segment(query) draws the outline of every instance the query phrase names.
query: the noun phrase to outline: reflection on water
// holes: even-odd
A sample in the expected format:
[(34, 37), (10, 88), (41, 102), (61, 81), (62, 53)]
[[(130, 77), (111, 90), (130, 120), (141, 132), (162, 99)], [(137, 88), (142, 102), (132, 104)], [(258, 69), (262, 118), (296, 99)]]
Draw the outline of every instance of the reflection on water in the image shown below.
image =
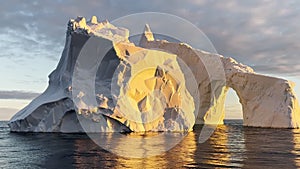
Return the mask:
[(239, 168), (243, 166), (243, 154), (245, 150), (244, 139), (243, 133), (239, 133), (238, 130), (239, 126), (232, 126), (220, 125), (216, 130), (209, 140), (202, 144), (197, 144), (195, 155), (196, 163), (192, 165), (190, 164), (187, 166), (196, 167), (220, 167)]
[(252, 167), (269, 166), (269, 167), (273, 166), (287, 168), (287, 167), (292, 168), (296, 168), (296, 156), (293, 152), (295, 148), (294, 146), (300, 144), (300, 142), (294, 142), (294, 132), (298, 132), (296, 130), (286, 129), (267, 129), (261, 130), (258, 128), (244, 128), (245, 137), (246, 155), (247, 159), (244, 161), (244, 165), (248, 168)]
[[(197, 143), (201, 126), (195, 127), (195, 131), (190, 133), (176, 146), (163, 154), (146, 158), (131, 158), (118, 156), (101, 148), (96, 144), (86, 135), (50, 134), (24, 134), (10, 133), (7, 127), (0, 126), (0, 166), (4, 168), (98, 168), (180, 168), (178, 167), (193, 168), (197, 167), (206, 168), (289, 168), (295, 168), (300, 167), (300, 130), (282, 129), (267, 129), (243, 127), (239, 125), (228, 124), (219, 126), (209, 140), (201, 144)], [(143, 151), (153, 149), (161, 150), (163, 146), (162, 142), (158, 142), (151, 144), (135, 144), (122, 139), (114, 139), (114, 134), (106, 134), (107, 139), (102, 140), (114, 149), (130, 154), (142, 150), (137, 150), (139, 146)], [(151, 133), (145, 134), (122, 135), (125, 137), (139, 139), (142, 141), (158, 134)], [(164, 144), (169, 139), (164, 139)], [(114, 144), (108, 143), (114, 140)]]
[(131, 158), (142, 158), (154, 156), (159, 155), (169, 150), (179, 143), (189, 133), (187, 132), (149, 132), (145, 133), (132, 133), (128, 134), (112, 133), (89, 134), (89, 137), (92, 138), (95, 143), (106, 150), (118, 155)]
[(295, 162), (297, 167), (300, 168), (300, 129), (295, 130), (297, 129), (293, 130), (293, 136), (294, 150), (293, 148), (292, 152), (295, 156)]
[[(165, 168), (183, 166), (186, 162), (195, 163), (193, 155), (197, 147), (196, 144), (197, 144), (196, 140), (195, 133), (188, 133), (188, 135), (183, 142), (180, 142), (177, 146), (166, 153), (157, 156), (153, 156), (145, 158), (131, 158), (113, 155), (109, 152), (108, 159), (105, 160), (102, 159), (108, 152), (104, 150), (100, 151), (96, 151), (97, 153), (92, 159), (80, 153), (83, 152), (89, 152), (100, 148), (95, 144), (89, 144), (86, 147), (86, 140), (82, 141), (76, 140), (75, 144), (77, 148), (78, 156), (76, 156), (76, 168), (83, 168), (82, 163), (88, 163), (90, 167), (105, 166), (109, 165), (110, 167), (121, 168), (158, 168), (156, 167)], [(164, 148), (164, 145), (160, 145), (152, 146), (154, 144), (149, 144), (141, 145), (139, 150), (135, 148), (134, 144), (126, 142), (120, 140), (119, 144), (117, 144), (111, 147), (113, 149), (119, 149), (119, 151), (125, 150), (128, 154), (133, 154), (136, 152), (153, 149), (153, 150), (158, 149), (159, 152), (161, 148)], [(153, 137), (153, 134), (148, 135), (138, 136), (136, 134), (133, 136), (128, 137), (134, 137), (137, 139), (144, 140), (145, 137)], [(111, 138), (107, 140), (113, 140), (112, 137), (113, 133), (109, 133), (109, 137)], [(165, 139), (164, 142), (169, 141), (169, 137)], [(106, 164), (106, 160), (109, 162)], [(161, 143), (160, 141), (156, 143)], [(134, 140), (138, 142), (140, 141)]]

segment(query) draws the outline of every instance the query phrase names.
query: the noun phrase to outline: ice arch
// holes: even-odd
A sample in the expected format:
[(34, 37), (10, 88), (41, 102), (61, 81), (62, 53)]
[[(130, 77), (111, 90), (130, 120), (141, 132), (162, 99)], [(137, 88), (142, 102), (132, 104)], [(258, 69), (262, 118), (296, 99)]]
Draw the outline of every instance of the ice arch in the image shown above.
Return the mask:
[[(208, 53), (200, 50), (194, 49), (183, 43), (178, 43), (156, 40), (154, 40), (149, 28), (142, 37), (140, 45), (145, 48), (154, 48), (164, 50), (175, 54), (184, 61), (193, 71), (199, 86), (199, 92), (201, 96), (199, 112), (196, 123), (204, 124), (219, 124), (223, 122), (225, 115), (225, 99), (229, 88), (231, 88), (235, 91), (239, 98), (242, 106), (244, 123), (245, 126), (265, 127), (284, 128), (300, 128), (300, 111), (297, 98), (293, 90), (294, 84), (287, 80), (258, 74), (253, 71), (253, 69), (234, 60), (234, 59), (215, 54)], [(221, 60), (226, 81), (225, 83), (220, 79), (210, 79), (205, 66), (215, 66), (213, 60)], [(211, 72), (217, 74), (221, 74), (220, 70), (217, 68)], [(210, 94), (214, 92), (213, 99)], [(206, 60), (206, 65), (201, 61)], [(198, 75), (200, 71), (202, 75)]]

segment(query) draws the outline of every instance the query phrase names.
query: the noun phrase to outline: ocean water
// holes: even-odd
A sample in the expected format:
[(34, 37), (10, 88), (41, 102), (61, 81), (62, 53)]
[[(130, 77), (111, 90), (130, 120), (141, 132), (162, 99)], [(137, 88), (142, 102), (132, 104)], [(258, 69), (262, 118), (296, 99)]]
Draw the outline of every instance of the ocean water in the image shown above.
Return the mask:
[[(146, 158), (131, 158), (118, 156), (108, 151), (103, 149), (96, 144), (85, 134), (62, 134), (22, 133), (10, 133), (6, 122), (0, 122), (0, 168), (22, 169), (23, 168), (84, 168), (185, 168), (247, 168), (251, 169), (272, 168), (279, 168), (283, 169), (292, 168), (300, 168), (300, 129), (270, 129), (243, 127), (240, 121), (226, 121), (225, 125), (219, 125), (212, 136), (204, 143), (198, 144), (198, 138), (202, 126), (196, 126), (194, 131), (189, 133), (180, 143), (168, 151), (160, 155)], [(120, 140), (119, 145), (126, 146), (130, 144)], [(142, 134), (144, 138), (151, 137), (146, 134)], [(159, 147), (154, 146), (149, 148), (155, 149)], [(128, 151), (137, 151), (128, 149)]]

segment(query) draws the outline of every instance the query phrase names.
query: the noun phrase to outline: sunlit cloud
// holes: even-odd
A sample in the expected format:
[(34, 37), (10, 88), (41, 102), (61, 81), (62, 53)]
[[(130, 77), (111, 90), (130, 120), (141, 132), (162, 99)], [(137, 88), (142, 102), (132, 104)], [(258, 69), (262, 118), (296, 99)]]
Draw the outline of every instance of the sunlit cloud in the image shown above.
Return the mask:
[[(44, 68), (43, 72), (35, 73), (31, 74), (33, 81), (47, 76), (55, 66), (59, 59), (64, 45), (66, 26), (68, 20), (79, 15), (89, 18), (93, 15), (97, 15), (100, 21), (105, 19), (112, 20), (127, 15), (140, 12), (160, 12), (173, 14), (188, 20), (200, 28), (210, 39), (219, 53), (225, 56), (229, 56), (234, 58), (238, 61), (251, 66), (257, 71), (265, 73), (287, 75), (300, 75), (299, 71), (300, 63), (298, 56), (300, 45), (297, 40), (300, 39), (300, 25), (298, 21), (300, 17), (300, 1), (292, 0), (283, 3), (279, 0), (263, 0), (243, 1), (233, 0), (225, 2), (220, 0), (211, 1), (207, 0), (201, 1), (196, 1), (190, 0), (183, 2), (179, 0), (175, 0), (171, 3), (167, 1), (155, 0), (151, 1), (117, 0), (113, 1), (107, 0), (92, 0), (88, 2), (76, 0), (72, 1), (49, 0), (24, 2), (19, 0), (10, 0), (0, 6), (0, 12), (1, 16), (0, 21), (1, 31), (0, 36), (1, 40), (0, 45), (0, 58), (6, 58), (10, 59), (17, 65), (22, 66), (26, 75), (32, 72), (25, 71), (32, 68), (41, 69), (41, 63), (47, 63), (48, 67)], [(4, 80), (9, 80), (13, 83), (17, 83), (17, 81), (28, 81), (28, 78), (11, 80), (13, 77)], [(1, 62), (1, 67), (11, 67), (8, 62)], [(48, 80), (45, 78), (43, 84)], [(32, 62), (25, 61), (32, 59)], [(39, 58), (39, 62), (34, 61)], [(12, 89), (16, 88), (12, 85)]]

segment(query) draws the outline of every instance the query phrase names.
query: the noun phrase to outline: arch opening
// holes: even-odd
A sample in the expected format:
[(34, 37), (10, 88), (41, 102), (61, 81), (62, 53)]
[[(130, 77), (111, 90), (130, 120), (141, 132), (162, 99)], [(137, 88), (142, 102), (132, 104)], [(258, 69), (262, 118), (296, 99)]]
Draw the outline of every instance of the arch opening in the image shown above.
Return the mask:
[(229, 89), (226, 96), (225, 101), (225, 113), (224, 124), (233, 123), (243, 123), (243, 114), (242, 105), (239, 101), (239, 98), (236, 92), (231, 88), (229, 88)]

